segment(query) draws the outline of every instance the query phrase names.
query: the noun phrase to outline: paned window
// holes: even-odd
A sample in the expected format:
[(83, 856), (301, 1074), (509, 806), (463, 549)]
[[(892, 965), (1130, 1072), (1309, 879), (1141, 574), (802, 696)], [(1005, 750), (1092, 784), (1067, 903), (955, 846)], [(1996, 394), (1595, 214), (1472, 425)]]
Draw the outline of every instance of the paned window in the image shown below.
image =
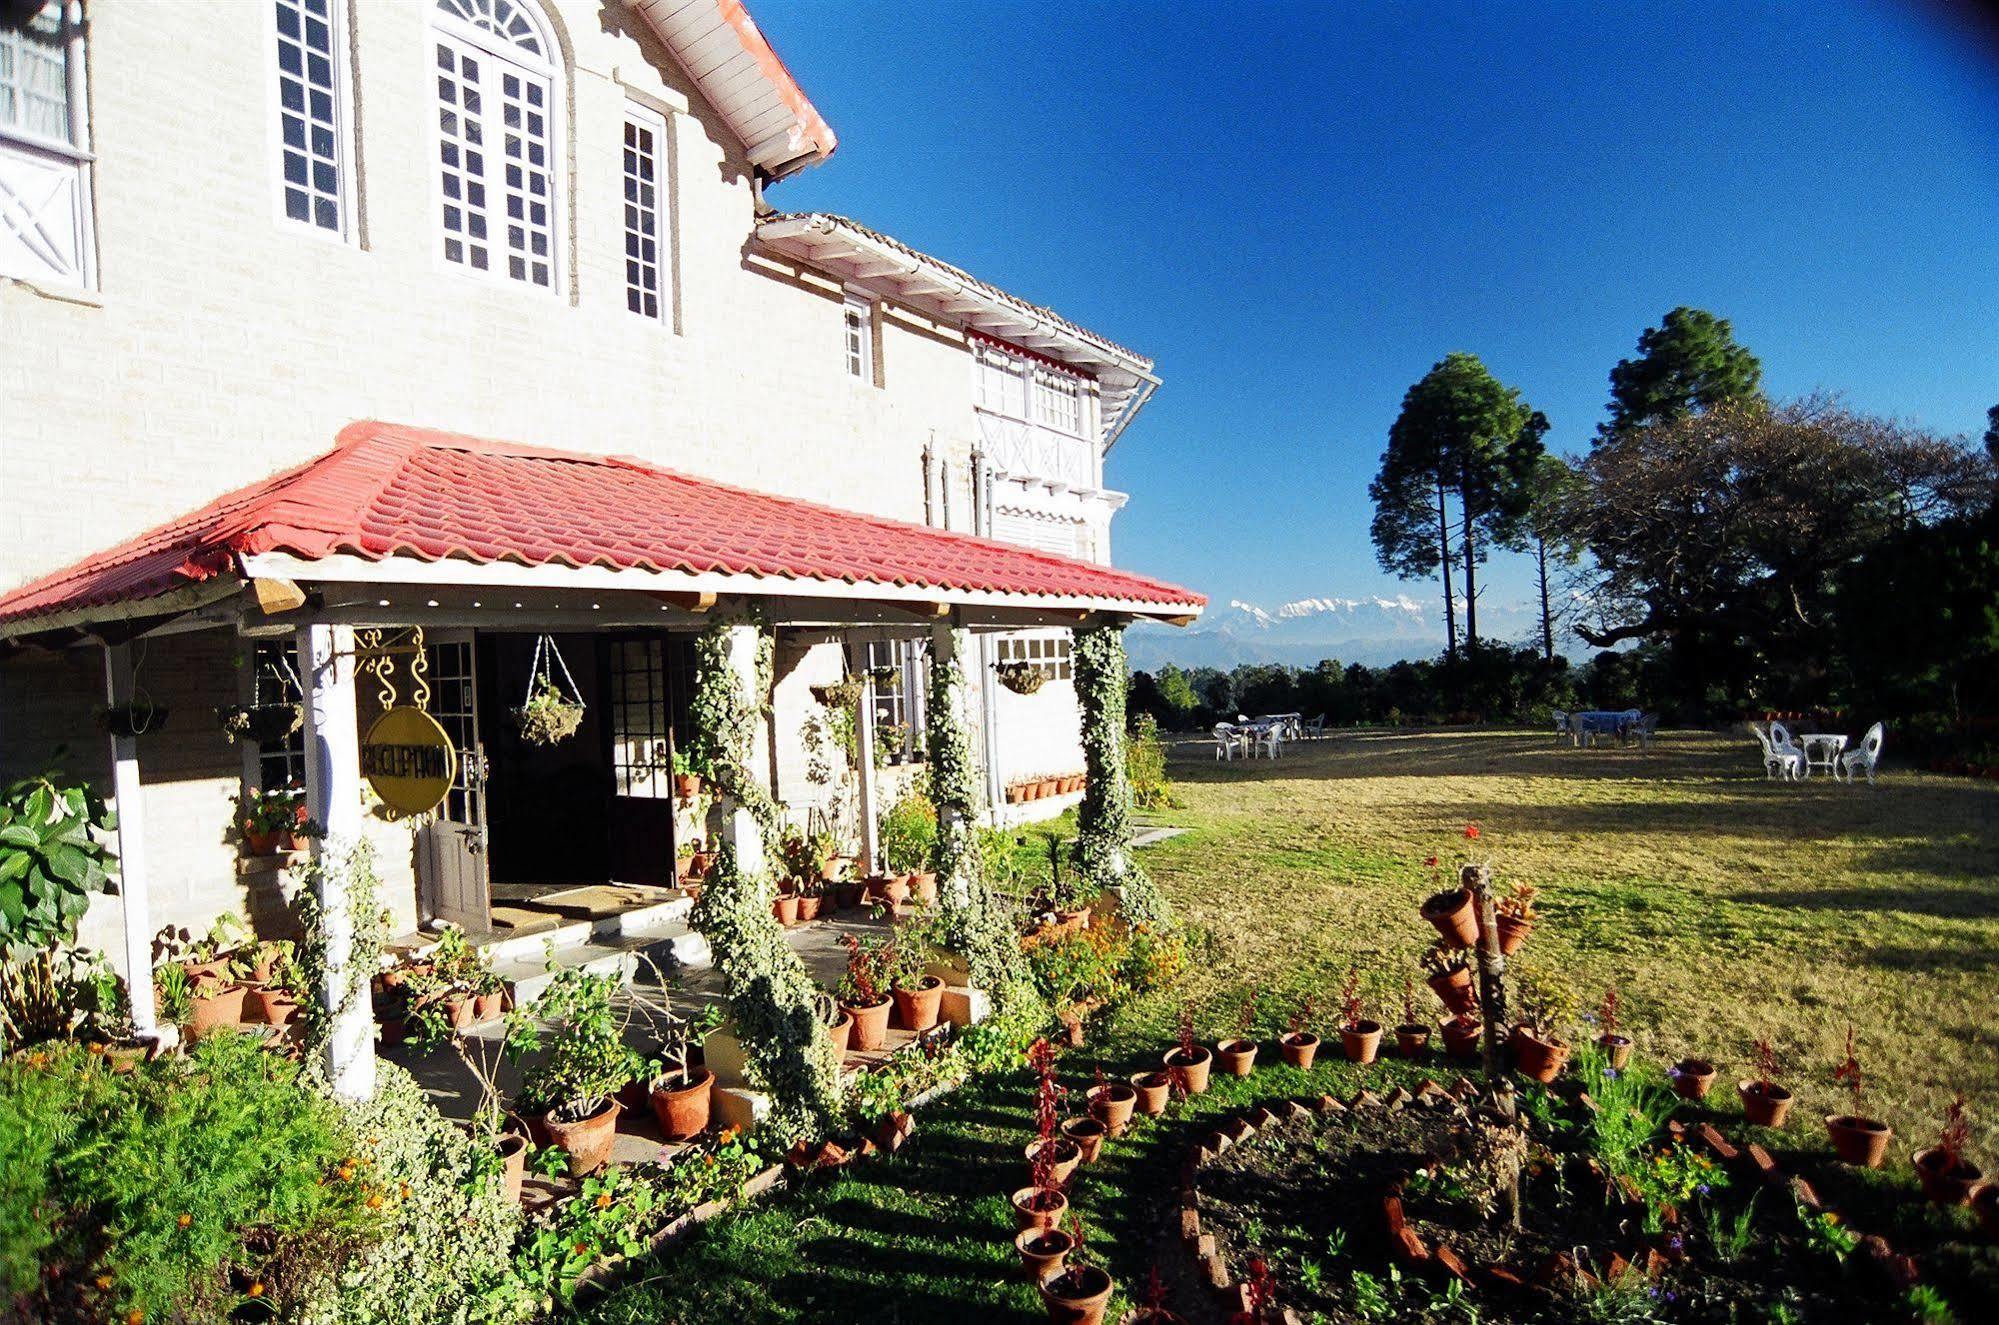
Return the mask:
[(345, 0), (271, 0), (274, 7), (279, 125), (279, 183), (282, 212), (289, 219), (335, 234), (345, 234), (347, 221), (344, 64), (340, 28), (340, 9)]
[(1043, 668), (1052, 680), (1073, 680), (1072, 637), (1066, 636), (1036, 636), (1003, 636), (997, 642), (997, 660), (1001, 662), (1017, 662), (1030, 663)]
[(850, 376), (865, 382), (872, 382), (872, 336), (870, 303), (863, 295), (850, 294), (845, 297), (843, 312), (843, 338), (846, 369)]
[(928, 691), (928, 645), (923, 640), (871, 641), (867, 647), (868, 667), (875, 673), (873, 690), (876, 739), (894, 763), (914, 758), (924, 746), (925, 724), (924, 702)]
[(623, 219), (627, 300), (630, 311), (655, 320), (663, 318), (662, 280), (663, 260), (662, 152), (663, 120), (628, 106), (623, 126)]
[(1038, 367), (1034, 372), (1035, 421), (1070, 435), (1082, 435), (1081, 386), (1075, 377)]
[[(294, 649), (289, 641), (258, 641), (254, 650), (251, 705), (258, 707), (300, 703), (304, 697), (294, 662)], [(305, 776), (305, 734), (302, 726), (280, 740), (258, 742), (258, 782), (261, 789), (269, 791), (292, 787), (303, 787)]]
[(609, 678), (614, 783), (615, 795), (647, 799), (663, 799), (671, 797), (670, 705), (663, 642), (658, 639), (618, 641), (611, 646)]
[(0, 27), (0, 219), (0, 274), (56, 286), (86, 288), (95, 285), (87, 102), (76, 95), (84, 44), (81, 29), (71, 19), (82, 11), (50, 0), (26, 18)]
[(434, 11), (442, 254), (446, 262), (552, 291), (556, 282), (555, 70), (552, 44), (538, 13), (522, 0), (439, 0)]

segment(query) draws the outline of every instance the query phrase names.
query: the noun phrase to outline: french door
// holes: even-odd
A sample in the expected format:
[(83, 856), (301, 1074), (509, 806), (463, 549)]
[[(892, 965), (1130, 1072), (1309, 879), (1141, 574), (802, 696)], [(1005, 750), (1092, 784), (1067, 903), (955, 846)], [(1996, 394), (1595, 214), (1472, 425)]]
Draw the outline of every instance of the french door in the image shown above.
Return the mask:
[(675, 858), (671, 758), (674, 749), (672, 680), (667, 663), (671, 645), (656, 636), (611, 639), (606, 650), (606, 688), (612, 781), (609, 821), (611, 874), (617, 882), (665, 884), (673, 882)]
[(471, 630), (430, 632), (425, 647), (431, 692), (428, 710), (449, 735), (457, 755), (454, 782), (430, 822), (417, 833), (421, 908), (426, 916), (482, 932), (490, 928), (490, 895), (486, 823), (486, 760), (479, 732), (474, 640)]

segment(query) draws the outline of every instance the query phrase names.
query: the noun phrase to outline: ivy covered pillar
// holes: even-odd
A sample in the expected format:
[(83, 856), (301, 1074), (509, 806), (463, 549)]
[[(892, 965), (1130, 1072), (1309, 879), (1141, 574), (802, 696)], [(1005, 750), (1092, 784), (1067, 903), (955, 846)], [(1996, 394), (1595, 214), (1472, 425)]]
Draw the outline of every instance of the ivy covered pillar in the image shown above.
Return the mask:
[(1134, 856), (1131, 816), (1131, 793), (1125, 763), (1125, 735), (1128, 676), (1121, 620), (1098, 620), (1075, 631), (1073, 658), (1075, 683), (1081, 714), (1081, 733), (1088, 781), (1078, 815), (1077, 864), (1085, 879), (1100, 889), (1118, 893), (1123, 914), (1134, 924), (1159, 925), (1167, 919), (1166, 902)]
[(950, 947), (966, 960), (973, 986), (987, 994), (996, 1012), (1005, 1012), (1032, 992), (1016, 930), (1004, 900), (994, 894), (984, 879), (975, 833), (980, 806), (979, 783), (970, 745), (965, 660), (971, 655), (967, 631), (942, 622), (932, 625), (929, 692), (927, 713), (929, 792), (938, 814), (938, 830), (932, 849), (931, 867), (938, 876), (940, 909)]
[(723, 976), (736, 1033), (742, 1042), (750, 1084), (770, 1096), (769, 1126), (783, 1143), (820, 1138), (837, 1119), (840, 1101), (838, 1066), (820, 1014), (831, 1004), (813, 982), (772, 911), (776, 887), (768, 869), (783, 829), (778, 805), (750, 772), (755, 730), (771, 694), (774, 638), (759, 622), (721, 619), (710, 625), (696, 641), (690, 755), (716, 792), (718, 858), (691, 920), (709, 944), (715, 967)]

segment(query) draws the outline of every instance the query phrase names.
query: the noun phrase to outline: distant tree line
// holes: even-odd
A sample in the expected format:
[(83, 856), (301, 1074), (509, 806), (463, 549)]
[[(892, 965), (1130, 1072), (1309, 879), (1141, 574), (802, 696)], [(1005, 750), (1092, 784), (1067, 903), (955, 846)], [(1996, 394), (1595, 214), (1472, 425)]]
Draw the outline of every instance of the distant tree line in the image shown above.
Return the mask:
[[(1443, 698), (1413, 708), (1398, 694), (1374, 710), (1500, 712), (1554, 689), (1560, 643), (1570, 635), (1609, 653), (1568, 675), (1579, 696), (1597, 703), (1599, 682), (1638, 686), (1630, 702), (1686, 720), (1718, 720), (1767, 709), (1845, 708), (1934, 728), (1976, 729), (1999, 715), (1999, 405), (1990, 414), (1982, 445), (1854, 411), (1830, 396), (1773, 402), (1762, 393), (1760, 364), (1721, 317), (1679, 307), (1639, 337), (1637, 355), (1611, 368), (1609, 407), (1586, 455), (1573, 459), (1546, 450), (1547, 419), (1470, 354), (1449, 354), (1407, 392), (1372, 487), (1376, 552), (1383, 567), (1406, 578), (1440, 577), (1446, 598), (1446, 655), (1427, 667)], [(1477, 634), (1478, 570), (1495, 548), (1531, 556), (1541, 599), (1540, 678), (1529, 675), (1519, 649), (1494, 646)]]

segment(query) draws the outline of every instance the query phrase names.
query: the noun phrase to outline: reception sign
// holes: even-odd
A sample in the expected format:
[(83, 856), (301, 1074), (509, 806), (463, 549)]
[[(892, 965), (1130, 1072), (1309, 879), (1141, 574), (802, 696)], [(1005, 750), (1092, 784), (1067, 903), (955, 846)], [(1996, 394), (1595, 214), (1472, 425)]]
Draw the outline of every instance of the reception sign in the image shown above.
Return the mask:
[(435, 810), (451, 788), (456, 772), (456, 752), (450, 737), (436, 719), (422, 709), (402, 705), (386, 711), (372, 723), (360, 747), (360, 770), (386, 805), (405, 815), (419, 815)]

